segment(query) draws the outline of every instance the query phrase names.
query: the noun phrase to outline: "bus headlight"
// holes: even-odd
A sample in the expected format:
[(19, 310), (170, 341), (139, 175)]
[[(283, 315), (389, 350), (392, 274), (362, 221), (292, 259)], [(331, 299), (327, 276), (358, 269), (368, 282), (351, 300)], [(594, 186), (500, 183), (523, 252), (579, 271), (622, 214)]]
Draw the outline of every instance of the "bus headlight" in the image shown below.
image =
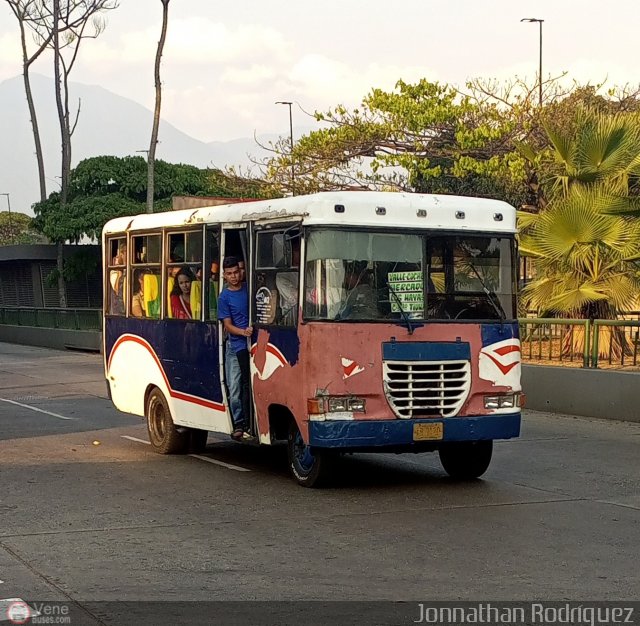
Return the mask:
[(484, 409), (517, 408), (523, 406), (524, 403), (521, 393), (513, 393), (509, 394), (502, 394), (498, 395), (484, 396)]
[(349, 410), (349, 402), (347, 397), (333, 396), (328, 396), (328, 412), (344, 412)]

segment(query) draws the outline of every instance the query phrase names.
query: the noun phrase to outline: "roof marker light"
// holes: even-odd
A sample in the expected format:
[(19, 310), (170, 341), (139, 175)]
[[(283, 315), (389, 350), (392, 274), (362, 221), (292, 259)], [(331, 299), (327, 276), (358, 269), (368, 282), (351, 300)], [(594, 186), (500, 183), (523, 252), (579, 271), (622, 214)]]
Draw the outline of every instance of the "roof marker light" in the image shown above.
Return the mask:
[(386, 208), (384, 207), (376, 207), (376, 215), (386, 215)]
[(503, 221), (503, 214), (501, 213), (494, 213), (493, 217), (494, 221), (498, 221), (499, 222)]
[(417, 217), (427, 218), (427, 211), (424, 209), (418, 209), (416, 215), (417, 213)]
[(336, 213), (344, 213), (345, 211), (345, 206), (341, 204), (337, 204), (333, 206)]
[(456, 219), (465, 219), (465, 212), (463, 211), (457, 211), (455, 215)]

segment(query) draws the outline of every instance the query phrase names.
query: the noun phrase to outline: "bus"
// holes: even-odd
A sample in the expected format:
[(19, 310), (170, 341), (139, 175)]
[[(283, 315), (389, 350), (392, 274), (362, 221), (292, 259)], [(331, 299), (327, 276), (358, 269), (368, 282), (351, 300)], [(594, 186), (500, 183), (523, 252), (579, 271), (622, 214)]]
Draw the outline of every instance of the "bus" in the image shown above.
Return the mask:
[[(251, 437), (242, 443), (269, 445), (286, 442), (290, 472), (301, 486), (319, 486), (331, 477), (331, 468), (339, 454), (357, 452), (438, 452), (444, 471), (458, 480), (480, 477), (490, 465), (494, 440), (519, 437), (522, 405), (521, 360), (516, 297), (516, 209), (500, 200), (467, 197), (366, 191), (333, 192), (116, 218), (108, 222), (103, 229), (104, 278), (104, 367), (110, 398), (118, 410), (144, 417), (152, 449), (166, 455), (204, 450), (209, 432), (231, 434), (233, 429), (225, 377), (225, 336), (217, 315), (217, 300), (224, 286), (221, 271), (223, 259), (233, 255), (244, 262), (253, 335), (247, 338), (251, 373)], [(176, 316), (170, 304), (177, 271), (186, 267), (192, 273), (191, 318)]]

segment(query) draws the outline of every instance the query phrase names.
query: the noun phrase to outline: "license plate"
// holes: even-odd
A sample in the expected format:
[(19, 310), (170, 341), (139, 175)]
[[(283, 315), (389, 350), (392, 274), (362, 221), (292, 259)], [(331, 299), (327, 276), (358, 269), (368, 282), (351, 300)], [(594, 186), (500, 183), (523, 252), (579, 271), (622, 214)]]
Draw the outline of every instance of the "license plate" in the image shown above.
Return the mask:
[(415, 423), (413, 429), (413, 441), (435, 440), (439, 440), (443, 439), (443, 422), (435, 422), (433, 423)]

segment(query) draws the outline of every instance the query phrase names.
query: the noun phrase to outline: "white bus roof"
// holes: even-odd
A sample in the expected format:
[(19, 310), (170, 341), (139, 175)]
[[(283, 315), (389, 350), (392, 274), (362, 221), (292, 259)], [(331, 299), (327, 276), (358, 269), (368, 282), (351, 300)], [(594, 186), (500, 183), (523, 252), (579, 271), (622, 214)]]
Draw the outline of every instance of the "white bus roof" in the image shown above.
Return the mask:
[(513, 206), (498, 200), (460, 196), (366, 191), (326, 192), (309, 195), (214, 206), (117, 218), (107, 222), (103, 231), (104, 235), (123, 232), (210, 223), (240, 223), (253, 220), (284, 220), (300, 217), (305, 225), (333, 225), (392, 228), (429, 229), (507, 233), (516, 233), (516, 212)]

